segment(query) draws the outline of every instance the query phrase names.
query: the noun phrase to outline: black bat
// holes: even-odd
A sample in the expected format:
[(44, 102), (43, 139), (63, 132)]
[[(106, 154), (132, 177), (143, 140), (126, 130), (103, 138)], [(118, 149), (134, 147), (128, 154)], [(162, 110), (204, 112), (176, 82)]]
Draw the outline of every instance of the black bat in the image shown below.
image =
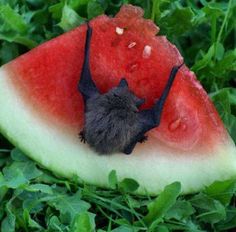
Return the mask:
[(173, 67), (170, 73), (168, 81), (160, 98), (156, 102), (152, 108), (144, 110), (137, 109), (144, 103), (144, 99), (139, 98), (128, 88), (128, 84), (125, 78), (122, 78), (118, 86), (113, 88), (104, 94), (101, 94), (93, 81), (90, 69), (90, 46), (92, 35), (92, 29), (88, 24), (85, 47), (85, 56), (78, 88), (81, 93), (82, 94), (85, 106), (85, 125), (83, 131), (80, 132), (81, 141), (86, 142), (99, 154), (110, 154), (118, 152), (122, 152), (126, 154), (130, 154), (138, 142), (142, 143), (147, 139), (146, 132), (156, 127), (160, 124), (161, 116), (165, 102), (177, 73), (183, 64)]

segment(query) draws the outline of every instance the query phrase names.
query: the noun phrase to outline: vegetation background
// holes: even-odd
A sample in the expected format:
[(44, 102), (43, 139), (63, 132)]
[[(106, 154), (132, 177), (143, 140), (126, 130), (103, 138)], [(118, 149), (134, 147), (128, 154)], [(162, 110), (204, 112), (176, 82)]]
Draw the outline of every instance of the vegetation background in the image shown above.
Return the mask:
[[(180, 231), (192, 232), (215, 231), (236, 231), (236, 209), (235, 205), (236, 185), (236, 180), (230, 180), (222, 182), (215, 182), (200, 193), (184, 196), (179, 196), (181, 185), (177, 182), (170, 185), (156, 198), (135, 196), (131, 193), (138, 187), (138, 183), (130, 178), (118, 183), (115, 172), (111, 172), (108, 178), (112, 190), (106, 190), (92, 186), (76, 184), (77, 179), (69, 181), (57, 177), (29, 159), (0, 135), (0, 223), (2, 232), (25, 231), (70, 232), (108, 231), (117, 232), (149, 231), (157, 232)], [(172, 43), (176, 44), (184, 58), (186, 63), (197, 75), (202, 84), (208, 92), (234, 141), (236, 141), (236, 70), (236, 0), (227, 1), (185, 0), (54, 0), (0, 0), (0, 65), (5, 63), (43, 42), (48, 40), (83, 23), (86, 19), (90, 19), (104, 13), (114, 15), (119, 9), (122, 4), (129, 3), (140, 6), (144, 9), (146, 18), (152, 18), (160, 28), (160, 34), (165, 34)]]

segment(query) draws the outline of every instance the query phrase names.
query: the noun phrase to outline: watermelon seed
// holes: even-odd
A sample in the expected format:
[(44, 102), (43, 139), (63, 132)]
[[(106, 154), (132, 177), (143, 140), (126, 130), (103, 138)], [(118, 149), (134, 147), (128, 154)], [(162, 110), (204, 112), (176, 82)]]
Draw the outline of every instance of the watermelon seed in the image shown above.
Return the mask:
[(139, 64), (136, 62), (132, 63), (131, 63), (126, 66), (127, 73), (128, 72), (130, 72), (131, 73), (135, 71), (139, 68)]
[[(174, 120), (169, 124), (168, 128), (170, 131), (174, 131), (178, 129), (181, 125), (181, 118), (177, 118), (179, 119)], [(185, 126), (186, 128), (186, 125)]]
[(132, 48), (136, 46), (136, 42), (131, 42), (128, 46), (128, 48)]
[(118, 35), (122, 35), (124, 33), (124, 29), (119, 27), (116, 27), (116, 32)]
[(144, 47), (144, 48), (142, 56), (144, 57), (142, 58), (149, 58), (151, 54), (151, 48), (152, 50), (151, 46), (147, 45)]

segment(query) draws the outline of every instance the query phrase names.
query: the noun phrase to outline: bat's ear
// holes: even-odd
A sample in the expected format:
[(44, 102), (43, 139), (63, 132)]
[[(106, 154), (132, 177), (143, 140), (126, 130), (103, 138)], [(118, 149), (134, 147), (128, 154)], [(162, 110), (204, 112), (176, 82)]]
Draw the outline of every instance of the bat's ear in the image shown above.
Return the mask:
[(125, 88), (123, 87), (128, 87), (128, 83), (125, 78), (123, 78), (119, 81), (121, 82), (119, 83), (118, 87)]

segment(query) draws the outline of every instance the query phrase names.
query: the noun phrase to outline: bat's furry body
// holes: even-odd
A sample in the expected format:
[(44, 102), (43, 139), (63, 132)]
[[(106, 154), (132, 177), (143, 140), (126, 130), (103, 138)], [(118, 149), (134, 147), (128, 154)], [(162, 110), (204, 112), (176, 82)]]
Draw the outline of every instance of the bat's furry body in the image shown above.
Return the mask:
[(86, 103), (85, 122), (84, 137), (89, 145), (99, 153), (104, 154), (110, 154), (115, 152), (120, 151), (127, 147), (130, 143), (132, 138), (137, 136), (141, 128), (139, 122), (138, 107), (140, 104), (140, 100), (134, 94), (130, 92), (127, 86), (120, 87), (121, 85), (112, 89), (108, 92), (102, 95), (96, 95), (88, 99)]
[(90, 71), (89, 63), (90, 43), (92, 35), (92, 30), (88, 24), (85, 49), (85, 57), (78, 89), (82, 93), (85, 105), (85, 124), (84, 129), (80, 134), (83, 140), (87, 142), (94, 150), (100, 154), (110, 154), (118, 152), (122, 152), (126, 154), (130, 154), (134, 148), (137, 142), (142, 142), (146, 140), (145, 133), (151, 129), (159, 125), (163, 107), (177, 72), (182, 65), (173, 67), (171, 71), (170, 76), (162, 95), (160, 98), (151, 109), (139, 111), (138, 107), (145, 101), (136, 97), (134, 93), (129, 90), (128, 85), (124, 77), (120, 82), (118, 86), (113, 88), (105, 94), (100, 94), (92, 78)]

